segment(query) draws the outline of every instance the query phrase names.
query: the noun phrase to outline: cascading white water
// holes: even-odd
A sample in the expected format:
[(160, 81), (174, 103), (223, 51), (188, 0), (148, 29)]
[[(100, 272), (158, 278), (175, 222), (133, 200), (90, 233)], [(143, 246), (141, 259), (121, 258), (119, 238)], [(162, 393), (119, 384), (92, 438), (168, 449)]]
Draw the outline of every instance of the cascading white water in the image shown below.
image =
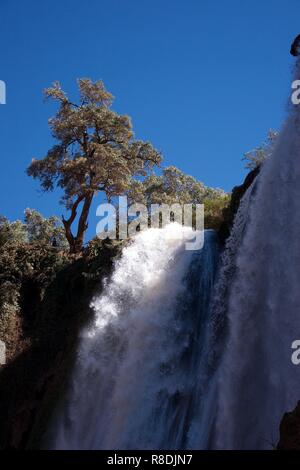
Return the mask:
[[(279, 426), (283, 413), (295, 406), (300, 397), (300, 367), (291, 363), (291, 343), (300, 336), (300, 205), (300, 108), (296, 105), (290, 112), (271, 157), (265, 162), (255, 183), (244, 196), (222, 258), (213, 299), (212, 295), (218, 251), (216, 234), (212, 231), (206, 231), (204, 248), (199, 252), (185, 251), (184, 240), (169, 238), (170, 233), (180, 234), (190, 230), (174, 223), (163, 229), (151, 229), (137, 235), (132, 243), (124, 249), (111, 278), (107, 280), (102, 294), (94, 300), (95, 318), (93, 325), (82, 332), (76, 365), (72, 375), (70, 390), (56, 412), (47, 439), (49, 448), (62, 449), (266, 449), (277, 443)], [(296, 68), (296, 78), (300, 78), (299, 62)]]
[[(250, 206), (246, 229), (237, 253), (235, 272), (230, 289), (227, 312), (229, 325), (229, 334), (223, 359), (219, 372), (219, 398), (214, 447), (225, 449), (266, 449), (277, 443), (278, 439), (279, 424), (284, 412), (293, 409), (300, 397), (300, 368), (291, 363), (291, 344), (296, 339), (300, 339), (300, 161), (300, 107), (294, 105), (281, 132), (272, 156), (266, 161), (261, 170)], [(296, 79), (300, 79), (300, 67), (299, 62), (296, 67)]]
[(106, 281), (102, 294), (94, 300), (95, 318), (93, 325), (82, 333), (77, 360), (69, 392), (55, 415), (48, 438), (48, 447), (56, 449), (177, 449), (207, 447), (213, 422), (212, 401), (214, 394), (210, 393), (209, 376), (205, 362), (211, 351), (206, 350), (210, 310), (209, 307), (218, 253), (216, 233), (206, 230), (204, 248), (195, 252), (185, 250), (185, 241), (178, 236), (192, 231), (174, 223), (162, 229), (150, 229), (138, 234), (130, 245), (124, 248), (121, 259), (117, 262), (112, 277)]

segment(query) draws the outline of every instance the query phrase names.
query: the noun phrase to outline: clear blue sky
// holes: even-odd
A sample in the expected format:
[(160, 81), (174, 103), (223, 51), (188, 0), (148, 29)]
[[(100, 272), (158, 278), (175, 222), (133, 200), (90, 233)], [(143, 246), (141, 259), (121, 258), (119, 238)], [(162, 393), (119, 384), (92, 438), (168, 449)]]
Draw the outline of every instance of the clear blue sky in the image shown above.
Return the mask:
[(173, 164), (207, 184), (228, 190), (242, 181), (245, 175), (244, 164), (241, 160), (243, 153), (263, 141), (269, 128), (279, 128), (284, 117), (291, 81), (290, 73), (293, 61), (289, 54), (290, 43), (296, 34), (300, 33), (300, 0), (88, 0), (84, 1), (76, 0), (0, 0), (0, 79), (5, 81), (7, 86), (7, 105), (0, 105), (1, 199), (0, 213), (12, 219), (22, 218), (24, 208), (33, 207), (47, 215), (63, 212), (57, 203), (57, 194), (41, 194), (36, 183), (24, 173), (32, 157), (42, 157), (53, 143), (48, 128), (47, 121), (54, 111), (53, 105), (42, 102), (42, 90), (56, 80), (60, 80), (69, 95), (76, 96), (75, 80), (79, 77), (101, 78), (116, 98), (114, 108), (117, 112), (129, 114), (133, 121), (136, 137), (149, 140), (163, 153), (165, 166)]

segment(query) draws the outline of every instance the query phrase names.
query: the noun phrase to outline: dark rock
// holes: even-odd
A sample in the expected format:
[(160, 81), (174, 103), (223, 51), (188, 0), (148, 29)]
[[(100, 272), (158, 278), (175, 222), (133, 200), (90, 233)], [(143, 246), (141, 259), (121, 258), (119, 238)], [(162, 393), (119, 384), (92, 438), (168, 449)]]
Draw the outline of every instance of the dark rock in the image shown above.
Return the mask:
[(285, 413), (282, 419), (280, 426), (280, 439), (276, 449), (281, 450), (300, 450), (300, 400), (295, 409), (291, 412)]
[[(19, 319), (20, 334), (6, 338), (8, 349), (8, 362), (0, 367), (0, 449), (40, 449), (43, 436), (54, 408), (68, 383), (69, 374), (74, 360), (79, 332), (84, 325), (92, 319), (90, 304), (91, 299), (95, 293), (101, 291), (103, 278), (110, 274), (114, 259), (121, 254), (121, 244), (116, 242), (109, 244), (95, 241), (87, 251), (79, 258), (71, 257), (49, 280), (43, 279), (38, 283), (39, 273), (33, 266), (32, 277), (36, 280), (33, 286), (28, 280), (28, 274), (19, 273), (17, 288), (19, 288), (19, 308), (16, 313)], [(34, 248), (25, 247), (18, 250), (18, 257), (22, 251), (23, 266), (26, 260), (34, 258), (44, 275), (46, 258), (49, 270), (51, 264), (57, 257), (52, 258), (45, 254), (40, 251)], [(43, 292), (39, 289), (43, 284)], [(9, 351), (16, 351), (12, 355)]]
[(232, 191), (231, 201), (228, 207), (223, 210), (223, 216), (224, 220), (218, 232), (219, 237), (222, 244), (224, 244), (230, 233), (233, 224), (234, 218), (238, 210), (240, 202), (247, 189), (251, 186), (253, 182), (259, 173), (261, 167), (257, 167), (249, 173), (246, 177), (242, 185), (234, 187)]
[(294, 56), (299, 56), (300, 54), (300, 33), (295, 39), (291, 45), (290, 54)]

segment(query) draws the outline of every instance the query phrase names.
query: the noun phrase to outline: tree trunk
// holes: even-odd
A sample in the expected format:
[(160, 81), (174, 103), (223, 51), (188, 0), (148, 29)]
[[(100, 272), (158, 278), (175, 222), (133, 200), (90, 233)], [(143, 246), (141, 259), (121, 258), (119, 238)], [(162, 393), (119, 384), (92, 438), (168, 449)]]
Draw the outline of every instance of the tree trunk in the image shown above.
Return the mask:
[(69, 244), (71, 254), (73, 252), (74, 242), (74, 237), (71, 230), (71, 224), (67, 221), (63, 219), (64, 229), (65, 227), (65, 233), (67, 240)]
[(90, 208), (94, 194), (95, 193), (91, 192), (85, 197), (83, 206), (78, 225), (77, 236), (76, 235), (74, 246), (75, 244), (75, 253), (77, 253), (81, 251), (83, 246), (84, 238), (85, 233), (88, 227), (87, 219), (89, 214)]
[[(78, 197), (72, 208), (71, 214), (70, 218), (66, 220), (62, 217), (63, 224), (65, 229), (66, 237), (70, 247), (70, 253), (74, 254), (79, 253), (82, 251), (85, 233), (88, 227), (87, 221), (89, 213), (90, 208), (94, 194), (92, 191), (84, 196)], [(76, 238), (72, 232), (71, 227), (77, 215), (77, 208), (81, 201), (84, 201), (81, 213), (78, 224), (78, 228)]]

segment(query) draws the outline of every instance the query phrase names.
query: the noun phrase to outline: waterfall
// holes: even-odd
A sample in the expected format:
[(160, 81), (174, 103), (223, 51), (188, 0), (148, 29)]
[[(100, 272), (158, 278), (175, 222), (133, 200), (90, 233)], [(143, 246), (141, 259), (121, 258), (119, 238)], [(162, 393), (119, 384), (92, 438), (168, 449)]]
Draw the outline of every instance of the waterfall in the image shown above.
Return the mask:
[[(279, 424), (284, 412), (293, 409), (300, 397), (300, 368), (291, 363), (291, 343), (300, 337), (300, 205), (300, 116), (299, 106), (291, 106), (288, 118), (282, 129), (272, 156), (263, 164), (249, 209), (246, 227), (235, 257), (235, 270), (230, 284), (227, 308), (228, 335), (221, 365), (218, 374), (218, 408), (214, 447), (225, 449), (271, 449), (278, 441)], [(296, 67), (296, 79), (300, 78), (299, 62)]]
[[(149, 229), (140, 233), (123, 249), (122, 256), (116, 263), (113, 274), (105, 282), (101, 294), (93, 300), (94, 320), (81, 334), (77, 357), (68, 392), (54, 413), (47, 439), (47, 446), (55, 449), (271, 449), (278, 441), (279, 424), (284, 413), (294, 408), (300, 397), (300, 368), (291, 363), (291, 344), (300, 337), (300, 204), (300, 106), (290, 106), (289, 115), (281, 131), (272, 154), (263, 164), (259, 175), (244, 195), (216, 273), (219, 251), (216, 232), (206, 230), (204, 248), (195, 252), (186, 250), (183, 235), (192, 229), (173, 223), (162, 229)], [(300, 78), (300, 66), (298, 62), (295, 79)]]
[(111, 278), (107, 279), (102, 292), (93, 302), (95, 317), (92, 325), (81, 334), (78, 356), (67, 395), (56, 411), (48, 437), (48, 447), (55, 449), (178, 449), (207, 447), (214, 419), (213, 413), (215, 398), (210, 381), (206, 360), (213, 351), (207, 351), (207, 338), (210, 313), (210, 299), (213, 288), (218, 251), (217, 234), (212, 230), (205, 231), (204, 247), (197, 251), (187, 251), (181, 234), (192, 229), (173, 223), (162, 229), (150, 229), (139, 233), (131, 243), (123, 249), (122, 257), (117, 262)]

